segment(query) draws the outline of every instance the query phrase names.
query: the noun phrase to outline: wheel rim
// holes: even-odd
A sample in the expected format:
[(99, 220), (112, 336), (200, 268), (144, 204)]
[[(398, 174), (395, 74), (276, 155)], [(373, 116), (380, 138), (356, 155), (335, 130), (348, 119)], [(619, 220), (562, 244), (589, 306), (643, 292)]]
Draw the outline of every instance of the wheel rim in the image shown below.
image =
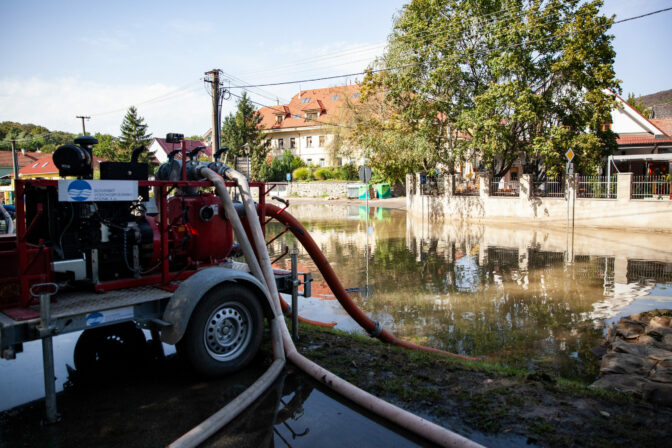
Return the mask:
[(204, 330), (204, 341), (207, 352), (213, 358), (219, 361), (228, 361), (235, 358), (245, 351), (251, 340), (251, 335), (250, 322), (252, 322), (251, 316), (246, 307), (242, 306), (239, 303), (229, 302), (223, 304), (217, 308), (211, 313)]

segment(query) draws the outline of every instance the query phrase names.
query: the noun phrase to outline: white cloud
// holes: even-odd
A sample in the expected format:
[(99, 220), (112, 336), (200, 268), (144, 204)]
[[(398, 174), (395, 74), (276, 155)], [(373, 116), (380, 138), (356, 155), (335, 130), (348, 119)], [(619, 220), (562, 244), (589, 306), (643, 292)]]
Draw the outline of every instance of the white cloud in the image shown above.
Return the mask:
[(142, 85), (136, 84), (112, 85), (82, 80), (78, 78), (71, 77), (55, 79), (35, 78), (26, 79), (12, 78), (0, 79), (0, 121), (12, 121), (42, 125), (52, 130), (75, 132), (81, 131), (81, 121), (75, 117), (81, 115), (92, 116), (86, 124), (87, 131), (92, 133), (100, 132), (118, 135), (121, 122), (129, 106), (135, 105), (154, 135), (161, 136), (168, 132), (179, 132), (188, 135), (204, 133), (211, 125), (211, 101), (200, 83), (195, 80), (189, 85), (180, 87), (161, 84)]

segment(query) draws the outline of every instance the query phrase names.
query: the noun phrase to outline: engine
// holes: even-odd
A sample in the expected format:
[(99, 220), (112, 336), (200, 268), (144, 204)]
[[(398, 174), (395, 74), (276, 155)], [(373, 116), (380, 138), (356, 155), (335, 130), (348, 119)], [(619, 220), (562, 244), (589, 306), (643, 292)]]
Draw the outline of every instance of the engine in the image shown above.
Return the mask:
[[(182, 187), (166, 200), (166, 216), (162, 218), (148, 186), (133, 181), (148, 181), (150, 166), (137, 160), (143, 148), (135, 148), (129, 162), (100, 162), (100, 179), (93, 180), (93, 147), (98, 141), (89, 135), (76, 138), (73, 144), (63, 145), (54, 152), (53, 159), (61, 177), (70, 177), (58, 181), (58, 185), (29, 181), (25, 183), (26, 241), (39, 247), (50, 247), (53, 270), (56, 281), (83, 282), (93, 284), (160, 274), (163, 262), (167, 259), (170, 271), (180, 271), (218, 262), (229, 255), (233, 246), (233, 231), (216, 197), (197, 188)], [(168, 252), (162, 257), (162, 244), (167, 239)], [(171, 156), (171, 163), (181, 166), (181, 161), (174, 161)], [(162, 239), (161, 227), (166, 228)]]

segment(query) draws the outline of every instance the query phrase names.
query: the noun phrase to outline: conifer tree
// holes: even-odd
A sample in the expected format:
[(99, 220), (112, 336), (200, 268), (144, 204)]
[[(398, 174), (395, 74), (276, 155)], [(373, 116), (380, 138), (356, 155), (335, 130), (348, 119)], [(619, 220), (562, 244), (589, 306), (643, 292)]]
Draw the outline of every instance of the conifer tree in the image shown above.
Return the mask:
[[(224, 119), (222, 129), (222, 146), (229, 146), (229, 161), (232, 163), (235, 156), (241, 157), (250, 156), (251, 172), (251, 177), (257, 179), (262, 165), (265, 161), (267, 155), (270, 148), (269, 141), (265, 138), (259, 125), (260, 117), (254, 106), (245, 92), (238, 102), (236, 114), (230, 114)], [(243, 146), (247, 144), (249, 148)]]
[[(152, 134), (147, 132), (148, 126), (144, 121), (144, 118), (138, 115), (137, 110), (135, 106), (130, 106), (121, 124), (121, 135), (119, 138), (119, 150), (115, 154), (114, 160), (123, 161), (129, 161), (132, 150), (136, 147), (142, 145), (148, 146), (151, 141)], [(149, 159), (147, 152), (144, 152), (141, 156), (141, 161), (148, 161)]]

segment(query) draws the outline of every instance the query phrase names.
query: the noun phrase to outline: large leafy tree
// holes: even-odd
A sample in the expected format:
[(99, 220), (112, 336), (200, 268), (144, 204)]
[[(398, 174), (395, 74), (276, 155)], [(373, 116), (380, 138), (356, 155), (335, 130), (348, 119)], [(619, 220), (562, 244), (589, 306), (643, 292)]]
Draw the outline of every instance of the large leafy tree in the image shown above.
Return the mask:
[[(129, 161), (132, 150), (141, 145), (148, 146), (152, 138), (152, 134), (148, 132), (148, 125), (144, 122), (144, 118), (139, 116), (135, 106), (130, 106), (122, 122), (120, 130), (121, 134), (118, 140), (119, 147), (110, 159), (118, 161)], [(146, 151), (141, 154), (140, 160), (145, 162), (150, 161), (150, 157)]]
[[(386, 53), (377, 63), (376, 68), (389, 69), (379, 72), (372, 71), (365, 79), (364, 92), (370, 92), (366, 96), (384, 95), (388, 122), (355, 130), (359, 139), (373, 138), (380, 132), (396, 134), (395, 144), (416, 148), (409, 152), (418, 167), (429, 168), (441, 163), (450, 168), (464, 160), (480, 161), (495, 177), (504, 174), (516, 159), (523, 159), (528, 171), (539, 177), (560, 172), (564, 164), (563, 155), (571, 147), (577, 155), (578, 169), (592, 173), (603, 157), (615, 148), (615, 135), (602, 124), (609, 122), (613, 99), (605, 89), (619, 90), (613, 67), (615, 54), (607, 31), (614, 20), (600, 15), (602, 0), (415, 0), (405, 6), (396, 20)], [(384, 152), (386, 148), (373, 145), (374, 152)]]
[(231, 157), (240, 157), (249, 156), (251, 167), (251, 177), (257, 179), (264, 163), (266, 163), (266, 157), (270, 149), (269, 141), (265, 138), (259, 125), (260, 117), (255, 107), (245, 92), (238, 100), (236, 114), (229, 114), (223, 121), (221, 137), (222, 141), (222, 146), (227, 146), (229, 149), (227, 156), (232, 161)]

